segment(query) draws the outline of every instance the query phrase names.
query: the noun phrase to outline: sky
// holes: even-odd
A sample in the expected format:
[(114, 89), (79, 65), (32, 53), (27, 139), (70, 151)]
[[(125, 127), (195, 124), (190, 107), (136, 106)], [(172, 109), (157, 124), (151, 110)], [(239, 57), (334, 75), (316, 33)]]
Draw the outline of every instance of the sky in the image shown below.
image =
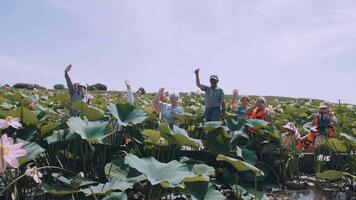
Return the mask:
[(74, 82), (82, 82), (90, 84), (99, 82), (107, 85), (110, 90), (125, 90), (124, 81), (129, 79), (134, 90), (141, 86), (152, 93), (162, 87), (172, 92), (189, 91), (196, 91), (194, 69), (200, 66), (201, 82), (208, 84), (210, 74), (217, 74), (220, 80), (219, 85), (229, 95), (235, 87), (241, 94), (254, 95), (266, 95), (324, 99), (331, 102), (356, 103), (356, 1), (351, 0), (187, 0), (55, 0), (0, 0), (0, 84), (21, 82), (36, 83), (49, 87), (59, 83), (65, 84), (64, 69), (69, 63), (73, 65), (70, 74)]

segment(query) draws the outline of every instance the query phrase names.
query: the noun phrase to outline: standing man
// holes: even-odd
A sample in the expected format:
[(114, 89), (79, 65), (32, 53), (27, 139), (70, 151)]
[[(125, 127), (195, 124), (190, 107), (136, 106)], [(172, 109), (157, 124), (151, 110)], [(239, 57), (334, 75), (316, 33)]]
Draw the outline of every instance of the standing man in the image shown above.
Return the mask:
[(85, 85), (86, 84), (82, 84), (78, 83), (73, 84), (69, 75), (69, 71), (71, 70), (72, 66), (70, 63), (65, 69), (65, 77), (70, 96), (70, 100), (69, 107), (70, 105), (69, 112), (70, 116), (78, 116), (79, 114), (80, 113), (72, 108), (72, 104), (76, 101), (82, 101), (88, 104), (92, 103), (91, 102), (91, 97), (90, 99), (88, 94), (87, 96), (87, 89)]
[(194, 71), (194, 72), (196, 76), (196, 84), (201, 90), (205, 92), (205, 113), (204, 115), (205, 121), (220, 121), (220, 119), (224, 119), (225, 117), (225, 108), (224, 93), (222, 89), (218, 87), (217, 86), (217, 85), (219, 81), (218, 76), (214, 75), (210, 75), (210, 87), (201, 84), (200, 81), (199, 72), (199, 68)]

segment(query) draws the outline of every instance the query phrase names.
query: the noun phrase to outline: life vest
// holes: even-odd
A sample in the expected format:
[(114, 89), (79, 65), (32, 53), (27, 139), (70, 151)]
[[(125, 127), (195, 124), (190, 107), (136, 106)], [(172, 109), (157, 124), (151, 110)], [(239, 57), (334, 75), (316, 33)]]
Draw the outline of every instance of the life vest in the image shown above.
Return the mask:
[(265, 111), (263, 110), (258, 109), (260, 108), (255, 108), (253, 111), (248, 117), (254, 119), (262, 119), (262, 121), (265, 117)]
[[(255, 108), (248, 116), (248, 118), (255, 119), (259, 119), (264, 120), (265, 116), (265, 114), (264, 110), (260, 110), (259, 108)], [(256, 130), (251, 127), (247, 127), (247, 129), (250, 133), (254, 133), (255, 131)]]
[(321, 115), (318, 113), (317, 113), (314, 118), (311, 124), (317, 128), (317, 131), (313, 134), (312, 131), (309, 131), (306, 142), (307, 145), (312, 145), (314, 141), (315, 137), (314, 134), (318, 137), (321, 133), (322, 134), (331, 138), (336, 138), (336, 134), (332, 126), (330, 126), (330, 122), (328, 120), (326, 121), (322, 121)]
[[(323, 135), (333, 138), (336, 138), (336, 134), (333, 128), (330, 124), (330, 121), (326, 118), (322, 119), (322, 116), (318, 113), (317, 113), (313, 121), (313, 126), (316, 126), (318, 131), (318, 133), (316, 135), (324, 134)], [(322, 120), (326, 120), (327, 121), (322, 121)]]

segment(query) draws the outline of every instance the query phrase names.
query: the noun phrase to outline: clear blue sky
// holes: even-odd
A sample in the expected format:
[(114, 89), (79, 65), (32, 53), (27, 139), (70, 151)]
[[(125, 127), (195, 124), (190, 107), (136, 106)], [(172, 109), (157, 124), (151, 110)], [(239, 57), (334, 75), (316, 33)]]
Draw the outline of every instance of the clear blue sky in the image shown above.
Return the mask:
[(33, 0), (29, 1), (17, 0), (0, 0), (0, 57), (1, 83), (32, 82), (50, 87), (56, 83), (65, 83), (63, 71), (67, 64), (73, 64), (71, 75), (74, 81), (89, 83), (103, 82), (113, 90), (124, 90), (124, 80), (129, 79), (135, 89), (142, 85), (149, 91), (156, 91), (162, 86), (171, 91), (197, 91), (194, 80), (194, 68), (200, 65), (202, 82), (208, 83), (209, 74), (218, 74), (220, 78), (220, 86), (229, 94), (236, 87), (244, 94), (270, 95), (319, 98), (334, 102), (339, 99), (343, 102), (356, 104), (356, 2), (352, 0), (333, 1), (323, 0), (225, 0), (161, 0), (157, 1), (117, 0)]

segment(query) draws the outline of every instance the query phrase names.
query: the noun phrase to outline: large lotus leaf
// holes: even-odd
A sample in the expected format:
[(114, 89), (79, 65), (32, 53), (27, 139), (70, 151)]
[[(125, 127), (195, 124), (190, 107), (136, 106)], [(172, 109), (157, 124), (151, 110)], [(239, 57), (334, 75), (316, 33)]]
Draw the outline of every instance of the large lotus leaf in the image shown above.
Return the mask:
[(0, 104), (0, 108), (5, 110), (9, 110), (15, 107), (15, 106), (6, 102), (4, 102)]
[(143, 109), (134, 107), (130, 104), (116, 104), (110, 103), (107, 107), (109, 113), (111, 114), (118, 120), (119, 124), (123, 126), (127, 126), (133, 124), (137, 124), (141, 123), (147, 118), (147, 114)]
[(352, 136), (345, 133), (341, 133), (340, 135), (344, 137), (346, 140), (347, 141), (348, 141), (350, 145), (351, 143), (351, 146), (355, 148), (356, 146), (356, 139)]
[(221, 154), (219, 154), (216, 159), (218, 161), (223, 161), (228, 162), (234, 166), (238, 171), (242, 171), (253, 170), (251, 171), (255, 172), (256, 176), (262, 176), (264, 175), (263, 171), (262, 171), (254, 166), (248, 163), (241, 160), (225, 156)]
[(184, 182), (190, 182), (205, 181), (209, 181), (209, 176), (213, 176), (215, 174), (215, 170), (214, 168), (207, 165), (202, 161), (195, 160), (191, 158), (185, 157), (183, 157), (179, 159), (181, 163), (186, 164), (187, 167), (193, 175), (194, 176), (188, 177), (187, 176), (184, 180)]
[(226, 199), (222, 193), (220, 191), (216, 190), (214, 184), (207, 182), (193, 182), (191, 183), (185, 183), (186, 187), (184, 191), (186, 193), (191, 195), (192, 199), (193, 200), (221, 200)]
[(53, 122), (40, 122), (42, 123), (37, 123), (36, 128), (37, 126), (38, 131), (43, 135), (50, 133), (58, 127), (57, 124), (56, 124)]
[(236, 147), (236, 155), (239, 157), (243, 158), (245, 162), (252, 164), (250, 165), (255, 165), (257, 161), (258, 158), (257, 157), (256, 153), (253, 151), (249, 150), (245, 148)]
[(90, 186), (89, 188), (81, 189), (81, 193), (82, 192), (88, 196), (94, 194), (106, 195), (116, 190), (124, 191), (132, 187), (133, 185), (133, 183), (129, 183), (124, 181), (119, 181), (115, 180), (114, 182), (113, 180), (103, 184), (101, 183), (95, 186)]
[(31, 125), (35, 125), (38, 121), (36, 114), (32, 111), (27, 108), (23, 108), (19, 107), (8, 111), (0, 111), (0, 116), (4, 118), (5, 118), (8, 116), (10, 116), (18, 118), (22, 121), (21, 122), (28, 126)]
[(145, 129), (147, 130), (142, 131), (142, 135), (146, 136), (145, 137), (145, 142), (148, 143), (162, 146), (167, 145), (168, 145), (168, 142), (163, 138), (161, 136), (159, 131), (150, 129)]
[(255, 129), (260, 129), (266, 127), (268, 124), (269, 123), (263, 120), (257, 119), (246, 119), (246, 125)]
[(188, 146), (197, 147), (202, 147), (203, 145), (201, 140), (192, 138), (190, 137), (189, 136), (185, 129), (180, 128), (174, 124), (172, 128), (167, 124), (165, 123), (163, 124), (161, 124), (160, 129), (161, 137), (165, 138), (168, 142), (170, 144), (175, 144)]
[(210, 122), (205, 122), (203, 126), (203, 129), (206, 131), (211, 131), (221, 127), (222, 126), (222, 122), (220, 121), (208, 121)]
[(127, 193), (121, 192), (114, 192), (104, 197), (102, 200), (127, 200), (128, 198), (126, 194)]
[(347, 152), (348, 150), (346, 143), (344, 141), (334, 138), (330, 138), (328, 139), (323, 140), (319, 143), (322, 145), (324, 145), (326, 146), (331, 150), (335, 152)]
[(327, 171), (320, 172), (316, 174), (316, 177), (321, 179), (330, 180), (335, 180), (339, 179), (344, 176), (349, 176), (353, 178), (354, 181), (356, 178), (356, 176), (350, 174), (346, 172), (344, 172), (333, 170), (325, 170)]
[(228, 118), (227, 120), (226, 118), (226, 123), (230, 131), (237, 131), (241, 129), (245, 122), (245, 119), (233, 120), (235, 119)]
[(109, 180), (117, 180), (135, 183), (138, 182), (142, 181), (146, 179), (145, 175), (144, 175), (135, 169), (130, 167), (124, 163), (125, 159), (126, 158), (121, 158), (116, 159), (105, 165), (105, 170), (104, 168), (105, 174)]
[(183, 180), (185, 183), (190, 182), (196, 182), (207, 181), (207, 183), (210, 179), (209, 176), (213, 176), (215, 174), (215, 170), (214, 168), (209, 166), (205, 164), (195, 164), (192, 166), (191, 173), (195, 175), (188, 177), (184, 178), (184, 180)]
[(183, 180), (186, 177), (192, 176), (192, 174), (185, 165), (175, 160), (168, 163), (162, 163), (158, 161), (153, 157), (145, 158), (141, 158), (141, 159), (134, 155), (130, 154), (125, 157), (125, 162), (131, 167), (136, 169), (142, 173), (145, 174), (149, 182), (153, 185), (161, 184), (163, 187), (168, 188), (168, 187), (173, 188), (177, 187)]
[(207, 139), (207, 148), (209, 152), (215, 155), (221, 154), (225, 154), (229, 153), (230, 149), (230, 138), (227, 132), (221, 127), (220, 128), (214, 129), (208, 132)]
[(70, 128), (78, 134), (79, 134), (81, 138), (90, 142), (92, 142), (103, 143), (103, 139), (107, 137), (113, 133), (113, 129), (109, 122), (105, 121), (97, 121), (93, 122), (85, 120), (80, 119), (82, 118), (76, 117), (71, 117), (68, 121), (67, 123)]
[(45, 152), (45, 149), (38, 145), (37, 143), (33, 142), (28, 142), (18, 138), (16, 139), (16, 143), (22, 143), (24, 144), (22, 148), (26, 150), (27, 151), (27, 155), (18, 158), (20, 165), (22, 165), (28, 162), (37, 158), (38, 156), (44, 152)]
[(87, 117), (88, 120), (92, 121), (96, 121), (104, 119), (104, 112), (100, 109), (96, 107), (88, 105), (82, 101), (77, 101), (72, 104), (72, 108), (83, 113), (83, 115)]
[(55, 143), (55, 142), (64, 141), (65, 139), (65, 135), (64, 130), (58, 130), (60, 131), (55, 131), (51, 134), (53, 135), (48, 136), (45, 138), (44, 139), (48, 144)]
[(82, 187), (90, 185), (97, 184), (97, 182), (91, 180), (91, 179), (84, 177), (79, 179), (81, 181), (74, 181), (74, 179), (77, 180), (79, 175), (76, 176), (72, 178), (68, 178), (63, 176), (62, 174), (56, 173), (52, 173), (52, 177), (53, 177), (58, 181), (63, 184), (69, 187), (74, 188), (76, 182), (79, 183), (78, 187)]
[(76, 190), (73, 190), (73, 188), (58, 182), (56, 183), (51, 185), (47, 184), (43, 184), (41, 185), (41, 189), (46, 193), (47, 193), (58, 196), (69, 195), (74, 193), (78, 193), (80, 191)]
[(233, 185), (231, 187), (235, 194), (238, 198), (238, 199), (247, 200), (256, 199), (255, 197), (255, 193), (257, 192), (257, 196), (259, 200), (268, 200), (269, 198), (263, 193), (259, 191), (256, 191), (253, 189), (248, 189), (248, 190), (244, 188), (239, 185)]

